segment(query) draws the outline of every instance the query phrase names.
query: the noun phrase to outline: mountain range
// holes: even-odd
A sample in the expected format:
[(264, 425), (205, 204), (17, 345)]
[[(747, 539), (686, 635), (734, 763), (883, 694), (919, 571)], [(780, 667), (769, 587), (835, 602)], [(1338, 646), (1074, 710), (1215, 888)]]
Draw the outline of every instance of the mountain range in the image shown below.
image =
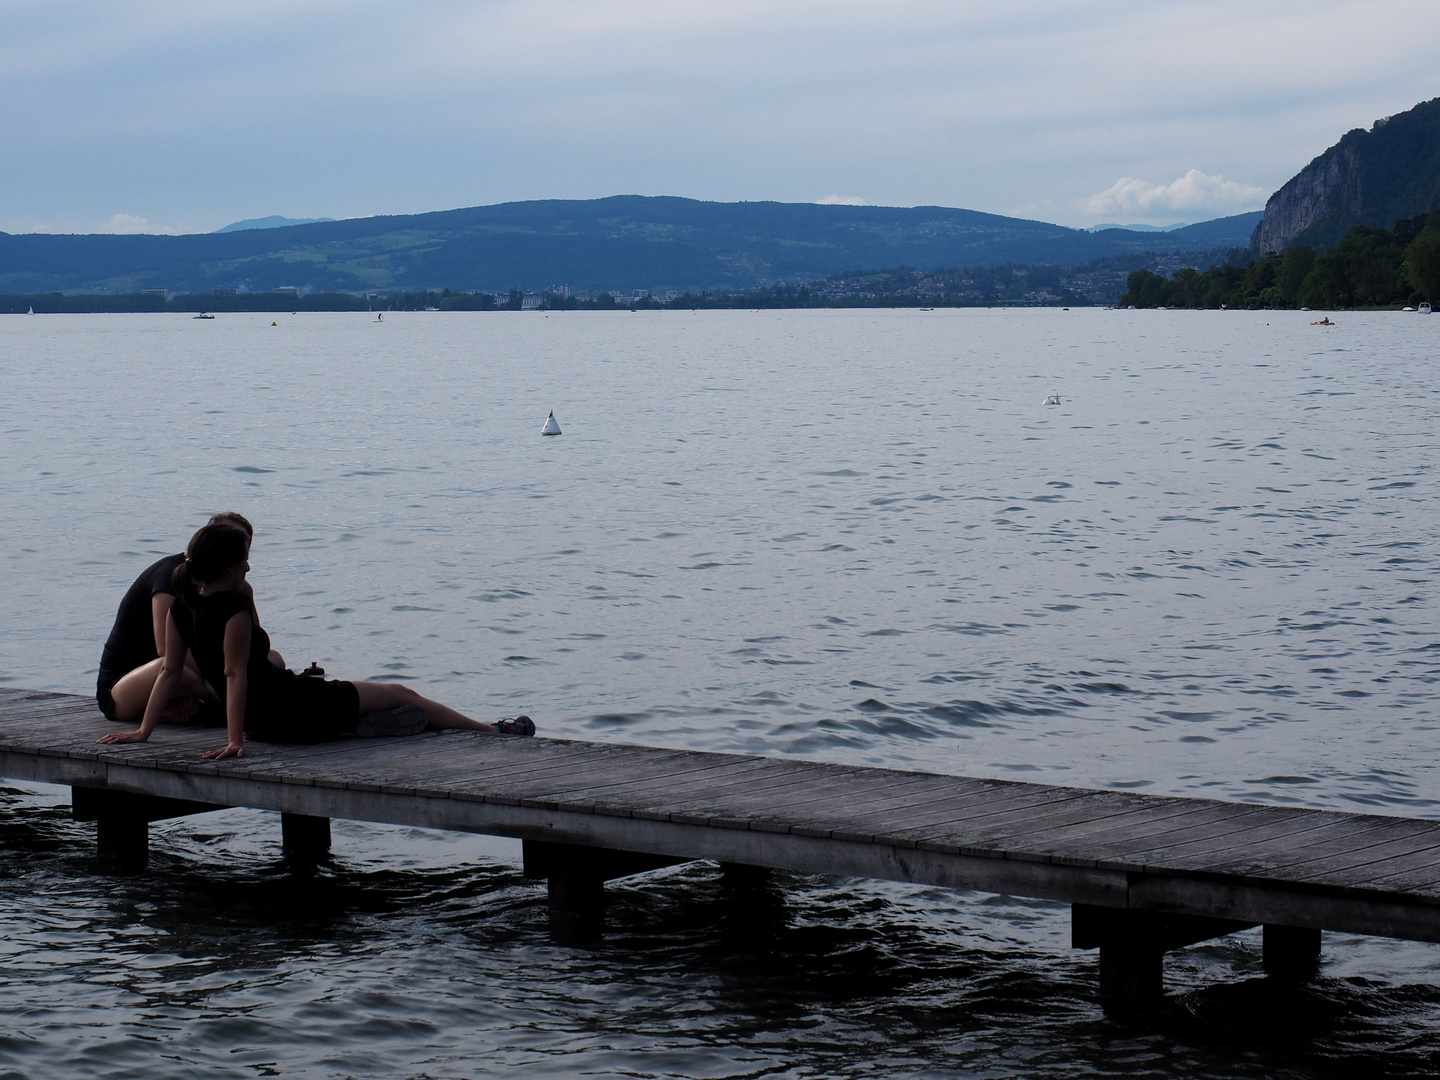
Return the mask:
[(0, 293), (79, 292), (125, 293), (153, 287), (194, 294), (220, 289), (263, 292), (286, 286), (300, 290), (361, 292), (450, 288), (490, 292), (567, 285), (576, 290), (727, 291), (812, 280), (839, 272), (909, 266), (924, 269), (1016, 263), (1062, 265), (1115, 256), (1213, 251), (1245, 246), (1261, 214), (1243, 214), (1158, 233), (1114, 228), (1091, 232), (1035, 221), (943, 207), (901, 208), (766, 202), (718, 203), (671, 197), (620, 196), (586, 201), (526, 201), (427, 213), (265, 227), (266, 218), (236, 223), (222, 232), (179, 236), (0, 234)]

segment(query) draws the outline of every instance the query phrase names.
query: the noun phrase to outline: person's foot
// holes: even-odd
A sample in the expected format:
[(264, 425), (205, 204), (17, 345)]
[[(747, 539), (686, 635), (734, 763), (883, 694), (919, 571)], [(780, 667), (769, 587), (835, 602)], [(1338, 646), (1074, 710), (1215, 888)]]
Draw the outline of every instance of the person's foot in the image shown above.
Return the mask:
[(428, 722), (424, 708), (416, 705), (404, 705), (389, 709), (363, 713), (358, 717), (354, 731), (355, 735), (362, 738), (394, 737), (415, 735), (427, 728)]
[(536, 728), (534, 722), (526, 714), (513, 718), (506, 718), (494, 724), (496, 731), (502, 734), (524, 736), (535, 736)]

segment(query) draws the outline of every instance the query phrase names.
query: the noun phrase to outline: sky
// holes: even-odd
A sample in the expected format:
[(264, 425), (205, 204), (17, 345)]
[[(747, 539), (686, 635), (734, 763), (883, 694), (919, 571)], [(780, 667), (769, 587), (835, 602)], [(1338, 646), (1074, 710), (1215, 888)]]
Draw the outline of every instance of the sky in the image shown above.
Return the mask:
[(1263, 207), (1267, 196), (1345, 132), (1440, 95), (1440, 26), (1433, 0), (1069, 0), (717, 0), (707, 4), (646, 0), (285, 0), (230, 1), (0, 0), (0, 232), (200, 232), (266, 214), (338, 218), (418, 212), (517, 200), (639, 194), (730, 200), (954, 206), (1067, 224), (1192, 222)]

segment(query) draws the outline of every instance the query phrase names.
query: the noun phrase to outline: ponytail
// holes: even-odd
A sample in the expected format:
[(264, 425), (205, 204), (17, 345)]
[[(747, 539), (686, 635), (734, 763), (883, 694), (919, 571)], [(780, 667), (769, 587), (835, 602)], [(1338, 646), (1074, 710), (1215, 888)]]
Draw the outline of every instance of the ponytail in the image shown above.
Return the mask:
[(193, 535), (186, 551), (186, 558), (173, 572), (172, 579), (177, 595), (192, 602), (197, 598), (197, 586), (217, 579), (231, 568), (243, 562), (247, 555), (250, 541), (248, 532), (235, 524), (223, 521), (207, 523)]

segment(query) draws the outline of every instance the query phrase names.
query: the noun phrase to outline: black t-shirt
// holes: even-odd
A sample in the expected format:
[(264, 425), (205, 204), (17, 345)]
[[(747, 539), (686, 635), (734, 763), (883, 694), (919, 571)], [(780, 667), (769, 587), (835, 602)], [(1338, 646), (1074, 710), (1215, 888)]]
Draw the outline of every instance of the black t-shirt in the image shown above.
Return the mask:
[(186, 557), (181, 553), (160, 559), (147, 568), (128, 589), (119, 606), (115, 623), (104, 647), (97, 676), (97, 690), (107, 690), (132, 670), (158, 658), (154, 636), (152, 599), (157, 594), (175, 595), (172, 574)]
[(291, 673), (281, 671), (269, 663), (270, 639), (256, 617), (249, 590), (234, 589), (188, 600), (179, 596), (170, 610), (181, 636), (193, 656), (201, 674), (224, 702), (227, 691), (225, 672), (224, 643), (225, 628), (231, 618), (242, 613), (250, 615), (252, 623), (251, 647), (247, 665), (248, 687), (247, 714), (257, 705), (268, 704), (279, 691), (278, 683)]

